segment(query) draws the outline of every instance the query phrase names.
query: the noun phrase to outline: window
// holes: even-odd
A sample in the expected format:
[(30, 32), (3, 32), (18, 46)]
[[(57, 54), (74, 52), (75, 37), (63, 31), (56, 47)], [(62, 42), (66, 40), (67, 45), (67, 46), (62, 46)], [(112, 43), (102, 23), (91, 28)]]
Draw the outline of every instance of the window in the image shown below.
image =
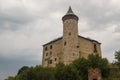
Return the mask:
[(50, 49), (52, 49), (52, 45), (50, 45)]
[(58, 58), (55, 58), (55, 62), (57, 59)]
[(94, 79), (92, 80), (96, 80), (98, 79)]
[(48, 56), (48, 53), (46, 53), (46, 56)]
[(73, 57), (75, 55), (73, 52)]
[(58, 59), (61, 60), (61, 58)]
[(79, 46), (75, 46), (78, 48), (79, 48)]
[(47, 59), (44, 60), (47, 61)]
[(81, 57), (81, 54), (79, 50), (79, 57)]
[(52, 64), (52, 60), (49, 60), (49, 64)]
[(71, 32), (69, 32), (69, 37), (71, 34)]
[(94, 45), (94, 51), (96, 54), (97, 51), (97, 47), (95, 43)]
[(64, 43), (64, 46), (66, 46), (67, 42), (66, 44), (66, 40)]
[(45, 50), (47, 50), (47, 47), (45, 47)]
[(50, 55), (52, 55), (52, 52), (50, 50)]

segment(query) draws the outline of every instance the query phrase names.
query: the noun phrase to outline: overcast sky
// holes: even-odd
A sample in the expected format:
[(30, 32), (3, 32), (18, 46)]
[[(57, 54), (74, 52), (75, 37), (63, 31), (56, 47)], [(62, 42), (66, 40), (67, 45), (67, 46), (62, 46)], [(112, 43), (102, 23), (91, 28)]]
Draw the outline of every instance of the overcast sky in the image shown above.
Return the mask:
[(101, 48), (102, 46), (102, 56), (108, 58), (109, 61), (112, 62), (114, 58), (114, 54), (115, 50), (119, 50), (120, 48), (120, 0), (69, 0), (0, 0), (0, 80), (2, 80), (8, 76), (13, 75), (15, 75), (19, 69), (23, 66), (32, 66), (39, 65), (41, 64), (42, 56), (42, 45), (52, 40), (61, 36), (62, 36), (63, 26), (61, 18), (65, 15), (68, 9), (69, 5), (71, 5), (74, 12), (79, 18), (79, 35), (93, 39), (94, 39), (102, 43)]

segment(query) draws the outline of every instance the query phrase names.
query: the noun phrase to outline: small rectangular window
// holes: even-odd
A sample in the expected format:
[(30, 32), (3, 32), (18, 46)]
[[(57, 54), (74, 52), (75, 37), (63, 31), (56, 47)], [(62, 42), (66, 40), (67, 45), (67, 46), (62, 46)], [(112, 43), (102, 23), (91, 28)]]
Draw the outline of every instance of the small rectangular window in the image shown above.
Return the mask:
[(96, 54), (97, 50), (97, 46), (98, 45), (94, 44), (94, 51)]
[(45, 51), (47, 51), (47, 47), (45, 47)]
[(50, 50), (50, 55), (52, 55), (52, 52)]
[(55, 58), (55, 62), (57, 59), (58, 58)]
[(75, 46), (78, 48), (79, 48), (79, 46)]
[(49, 60), (49, 64), (52, 64), (52, 60)]
[(50, 49), (52, 49), (52, 45), (50, 45)]
[(71, 34), (71, 32), (69, 32), (69, 37)]
[(48, 53), (46, 53), (46, 56), (48, 56)]
[(66, 44), (66, 40), (64, 43), (64, 46), (66, 46), (67, 42)]
[(73, 55), (74, 56), (75, 56), (74, 52)]

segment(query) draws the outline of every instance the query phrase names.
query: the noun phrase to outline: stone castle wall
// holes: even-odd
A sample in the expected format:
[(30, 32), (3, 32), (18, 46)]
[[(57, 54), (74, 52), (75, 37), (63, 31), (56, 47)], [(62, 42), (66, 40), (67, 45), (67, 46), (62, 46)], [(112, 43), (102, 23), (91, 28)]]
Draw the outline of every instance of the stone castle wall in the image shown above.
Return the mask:
[[(96, 44), (96, 49), (98, 54), (101, 55), (101, 53), (100, 44), (89, 40), (85, 39), (81, 37), (78, 37), (78, 45), (74, 46), (74, 50), (73, 47), (69, 48), (70, 45), (68, 45), (68, 43), (65, 45), (63, 45), (63, 40), (62, 38), (59, 40), (49, 44), (45, 45), (43, 49), (43, 66), (54, 67), (58, 62), (62, 62), (66, 65), (69, 64), (74, 60), (80, 57), (85, 57), (86, 59), (88, 55), (92, 53), (96, 53), (94, 51), (94, 44)], [(71, 51), (66, 52), (68, 53), (66, 54), (65, 52), (64, 54), (64, 49), (67, 48)], [(52, 63), (48, 62), (51, 60), (52, 60)], [(50, 48), (52, 45), (52, 49)], [(70, 44), (73, 44), (71, 43), (73, 42), (69, 43)], [(46, 49), (47, 46), (47, 51)]]
[(63, 39), (59, 40), (50, 44), (44, 46), (43, 51), (43, 62), (42, 60), (43, 66), (47, 66), (45, 67), (49, 66), (47, 67), (53, 67), (59, 62), (62, 60), (62, 56), (61, 58), (62, 54), (61, 56), (62, 52), (62, 40)]
[[(92, 53), (97, 53), (101, 56), (101, 51), (100, 44), (95, 42), (90, 41), (81, 37), (80, 36), (78, 40), (79, 42), (78, 41), (79, 47), (79, 56), (81, 57), (85, 57), (86, 59), (88, 55)], [(94, 45), (96, 45), (96, 52), (94, 50)]]

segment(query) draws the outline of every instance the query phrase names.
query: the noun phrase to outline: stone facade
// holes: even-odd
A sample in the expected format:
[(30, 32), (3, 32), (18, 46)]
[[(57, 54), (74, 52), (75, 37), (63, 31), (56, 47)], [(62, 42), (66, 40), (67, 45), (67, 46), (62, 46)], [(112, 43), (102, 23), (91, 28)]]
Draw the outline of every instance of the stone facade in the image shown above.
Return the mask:
[(42, 65), (45, 67), (55, 67), (56, 64), (60, 62), (64, 63), (66, 65), (70, 64), (72, 61), (80, 57), (85, 57), (86, 59), (88, 55), (92, 53), (95, 53), (100, 55), (101, 57), (101, 48), (100, 45), (102, 44), (97, 41), (92, 39), (91, 39), (83, 37), (78, 35), (78, 19), (79, 19), (73, 12), (71, 8), (70, 7), (66, 15), (62, 17), (63, 23), (63, 36), (59, 38), (47, 43), (43, 45), (43, 54)]

